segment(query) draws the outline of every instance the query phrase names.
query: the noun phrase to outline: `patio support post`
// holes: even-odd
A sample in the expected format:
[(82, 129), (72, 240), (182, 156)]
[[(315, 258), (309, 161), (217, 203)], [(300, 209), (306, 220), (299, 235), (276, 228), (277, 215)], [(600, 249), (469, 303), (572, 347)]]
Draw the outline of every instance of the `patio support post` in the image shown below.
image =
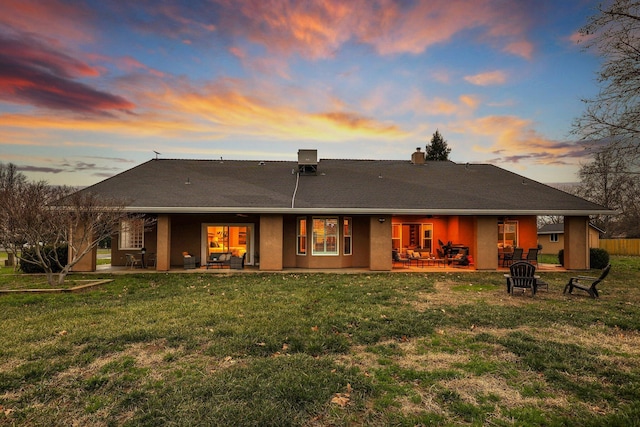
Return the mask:
[(494, 216), (478, 216), (475, 222), (475, 253), (473, 255), (476, 270), (496, 270), (498, 267), (498, 250), (496, 242), (496, 234), (498, 218)]
[(377, 271), (391, 271), (393, 266), (391, 252), (392, 254), (392, 217), (389, 215), (372, 215), (370, 218), (370, 237), (369, 248), (370, 270)]
[[(94, 247), (75, 264), (72, 269), (73, 272), (91, 272), (96, 271), (97, 260), (97, 247)], [(73, 249), (76, 245), (76, 241), (80, 239), (84, 233), (84, 228), (79, 228), (80, 229), (71, 230), (71, 235), (72, 243), (69, 247), (69, 251), (68, 256), (70, 261), (76, 254), (71, 252), (75, 249)], [(81, 252), (85, 250), (88, 244), (88, 242), (81, 247), (77, 247), (75, 252)], [(86, 237), (89, 242), (93, 239), (91, 233)], [(84, 227), (84, 225), (79, 226)]]
[(156, 271), (167, 271), (170, 269), (171, 261), (170, 257), (171, 251), (170, 252), (171, 244), (171, 219), (169, 215), (159, 215), (157, 221), (157, 242), (156, 265)]
[(284, 228), (282, 215), (260, 215), (260, 242), (259, 246), (260, 262), (260, 270), (264, 270), (279, 271), (283, 269), (283, 234)]
[(585, 270), (590, 268), (589, 260), (588, 217), (575, 217), (565, 216), (564, 221), (564, 267), (569, 270)]

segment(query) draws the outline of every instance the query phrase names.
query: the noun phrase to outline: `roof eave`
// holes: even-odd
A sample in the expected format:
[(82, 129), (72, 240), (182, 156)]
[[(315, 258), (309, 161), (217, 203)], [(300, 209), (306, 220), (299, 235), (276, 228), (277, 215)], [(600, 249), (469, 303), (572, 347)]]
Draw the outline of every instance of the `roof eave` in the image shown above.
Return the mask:
[(604, 215), (616, 215), (616, 211), (603, 209), (599, 210), (516, 210), (494, 209), (403, 209), (381, 208), (297, 208), (275, 207), (270, 208), (260, 207), (152, 207), (130, 206), (125, 208), (127, 212), (164, 214), (165, 213), (234, 213), (277, 214), (310, 214), (375, 215), (456, 215), (479, 216), (525, 216), (534, 215), (539, 216), (552, 215), (575, 216)]

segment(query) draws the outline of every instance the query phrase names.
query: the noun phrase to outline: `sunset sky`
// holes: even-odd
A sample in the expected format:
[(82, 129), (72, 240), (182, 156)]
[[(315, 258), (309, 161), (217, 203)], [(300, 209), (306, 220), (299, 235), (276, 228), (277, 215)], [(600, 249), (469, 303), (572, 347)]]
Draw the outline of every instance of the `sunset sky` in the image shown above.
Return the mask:
[(577, 31), (594, 12), (597, 0), (435, 0), (413, 1), (373, 0), (315, 0), (90, 1), (0, 0), (0, 162), (16, 164), (28, 178), (56, 184), (90, 185), (157, 156), (164, 158), (296, 160), (298, 149), (318, 149), (318, 158), (347, 159), (408, 159), (418, 145), (423, 149), (437, 129), (448, 142), (453, 162), (490, 163), (545, 183), (577, 181), (576, 172), (590, 153), (570, 135), (572, 121), (583, 111), (580, 99), (597, 94), (595, 75), (600, 61), (578, 43)]

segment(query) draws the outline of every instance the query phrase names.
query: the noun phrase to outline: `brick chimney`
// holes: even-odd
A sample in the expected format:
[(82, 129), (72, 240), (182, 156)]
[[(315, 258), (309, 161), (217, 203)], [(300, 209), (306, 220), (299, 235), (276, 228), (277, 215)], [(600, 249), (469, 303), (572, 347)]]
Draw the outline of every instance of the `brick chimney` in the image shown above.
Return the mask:
[(425, 162), (425, 153), (421, 152), (421, 148), (420, 147), (416, 147), (416, 152), (413, 153), (411, 157), (411, 162), (414, 164), (424, 164)]

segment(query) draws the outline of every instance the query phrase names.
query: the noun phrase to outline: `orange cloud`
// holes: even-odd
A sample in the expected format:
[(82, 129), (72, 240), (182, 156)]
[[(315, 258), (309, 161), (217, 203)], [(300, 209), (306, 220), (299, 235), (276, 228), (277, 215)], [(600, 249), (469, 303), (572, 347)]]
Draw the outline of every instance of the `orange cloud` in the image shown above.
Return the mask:
[(400, 2), (392, 0), (335, 0), (313, 1), (281, 0), (275, 3), (261, 0), (212, 0), (216, 3), (214, 7), (192, 7), (186, 4), (174, 3), (161, 6), (146, 6), (147, 12), (156, 18), (153, 25), (140, 23), (145, 31), (153, 31), (174, 37), (183, 34), (193, 35), (190, 39), (216, 31), (261, 45), (270, 51), (287, 55), (296, 54), (311, 59), (332, 58), (344, 44), (353, 42), (371, 45), (381, 56), (406, 53), (419, 54), (436, 44), (447, 42), (460, 33), (471, 30), (478, 34), (477, 40), (489, 43), (504, 51), (529, 58), (531, 48), (526, 36), (530, 18), (526, 10), (527, 4), (507, 3), (497, 0), (436, 0), (412, 2)]
[(513, 116), (489, 116), (465, 122), (461, 127), (465, 133), (490, 137), (493, 142), (489, 147), (476, 145), (474, 149), (478, 151), (496, 154), (501, 156), (503, 161), (512, 162), (517, 162), (521, 160), (529, 160), (539, 164), (575, 164), (578, 159), (584, 158), (585, 154), (583, 147), (575, 143), (556, 141), (546, 138), (534, 129), (532, 121)]
[(475, 85), (482, 86), (496, 85), (505, 83), (507, 78), (506, 74), (502, 71), (497, 70), (495, 71), (487, 72), (469, 76), (464, 77), (464, 80)]
[(462, 95), (456, 100), (451, 100), (439, 97), (432, 98), (428, 98), (417, 92), (400, 107), (400, 112), (412, 112), (422, 114), (437, 116), (463, 116), (468, 114), (477, 108), (480, 102), (478, 98), (472, 95)]
[[(90, 121), (70, 116), (32, 116), (17, 114), (0, 114), (0, 126), (19, 129), (38, 129), (79, 131), (136, 136), (179, 137), (192, 140), (208, 140), (235, 135), (250, 137), (263, 137), (287, 140), (304, 138), (328, 142), (367, 137), (371, 138), (394, 139), (406, 137), (407, 133), (394, 123), (382, 122), (353, 111), (331, 110), (319, 113), (308, 111), (307, 106), (294, 106), (295, 100), (288, 100), (286, 95), (276, 96), (272, 93), (255, 90), (253, 96), (245, 95), (240, 82), (224, 81), (195, 91), (175, 84), (163, 93), (156, 91), (140, 94), (137, 99), (141, 103), (136, 114), (116, 114), (95, 117)], [(336, 104), (335, 99), (329, 98), (326, 104), (333, 108)]]

